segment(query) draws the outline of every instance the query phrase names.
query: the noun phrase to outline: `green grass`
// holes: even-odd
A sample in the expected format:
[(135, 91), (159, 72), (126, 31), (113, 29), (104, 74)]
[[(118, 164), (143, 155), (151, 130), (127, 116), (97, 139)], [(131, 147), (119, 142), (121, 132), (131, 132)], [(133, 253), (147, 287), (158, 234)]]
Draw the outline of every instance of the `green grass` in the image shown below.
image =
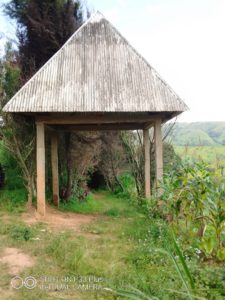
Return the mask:
[(13, 212), (17, 212), (19, 213), (24, 211), (26, 202), (27, 194), (26, 190), (25, 189), (21, 189), (11, 190), (2, 189), (1, 191), (0, 189), (0, 210), (4, 211)]
[[(89, 201), (93, 201), (96, 205), (82, 203), (87, 206), (83, 210), (79, 204), (79, 212), (91, 213), (98, 213), (98, 218), (93, 222), (83, 227), (81, 233), (70, 230), (61, 229), (53, 230), (43, 223), (30, 226), (24, 224), (20, 214), (8, 213), (4, 211), (0, 220), (0, 256), (4, 247), (15, 247), (30, 255), (35, 261), (35, 266), (22, 272), (20, 276), (24, 278), (29, 275), (39, 278), (44, 275), (55, 276), (70, 276), (75, 275), (88, 276), (92, 275), (103, 278), (102, 286), (120, 290), (128, 286), (132, 286), (149, 295), (156, 296), (160, 299), (187, 299), (181, 295), (177, 296), (171, 290), (183, 291), (182, 282), (174, 267), (173, 262), (157, 249), (165, 249), (169, 243), (168, 226), (163, 220), (150, 218), (136, 209), (128, 200), (118, 198), (106, 192), (93, 194)], [(11, 300), (36, 299), (40, 300), (65, 299), (92, 300), (96, 299), (103, 300), (124, 299), (101, 290), (97, 291), (49, 291), (36, 288), (32, 290), (22, 289), (14, 291)], [(207, 266), (188, 259), (187, 262), (194, 277), (196, 286), (206, 290), (210, 284), (209, 267), (212, 274), (215, 269), (218, 283), (214, 277), (213, 285), (224, 289), (222, 267)], [(4, 265), (0, 265), (0, 289), (7, 291), (10, 280), (7, 269)], [(223, 299), (218, 291), (213, 298), (207, 290), (200, 293), (208, 299)], [(77, 212), (77, 205), (71, 207)]]
[(212, 167), (219, 168), (223, 165), (225, 168), (225, 146), (187, 146), (189, 147), (181, 146), (174, 146), (176, 152), (179, 156), (183, 158), (187, 158), (197, 160), (203, 160), (209, 163)]
[(100, 193), (95, 194), (97, 195), (90, 194), (84, 201), (80, 201), (76, 199), (71, 199), (70, 202), (66, 203), (60, 205), (60, 209), (64, 211), (69, 211), (77, 213), (86, 214), (103, 214), (114, 217), (123, 216), (133, 216), (136, 212), (137, 209), (133, 206), (129, 204), (129, 198), (124, 198), (122, 199), (110, 193), (110, 192), (103, 191)]

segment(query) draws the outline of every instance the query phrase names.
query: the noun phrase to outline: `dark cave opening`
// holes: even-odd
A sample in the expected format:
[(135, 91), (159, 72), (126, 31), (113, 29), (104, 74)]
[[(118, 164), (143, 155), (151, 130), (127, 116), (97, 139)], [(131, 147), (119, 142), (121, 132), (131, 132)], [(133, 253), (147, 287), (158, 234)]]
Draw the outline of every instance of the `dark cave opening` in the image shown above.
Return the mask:
[(91, 189), (95, 190), (99, 189), (103, 188), (102, 189), (106, 187), (106, 184), (105, 179), (102, 173), (98, 170), (95, 171), (91, 174), (89, 174), (88, 187)]

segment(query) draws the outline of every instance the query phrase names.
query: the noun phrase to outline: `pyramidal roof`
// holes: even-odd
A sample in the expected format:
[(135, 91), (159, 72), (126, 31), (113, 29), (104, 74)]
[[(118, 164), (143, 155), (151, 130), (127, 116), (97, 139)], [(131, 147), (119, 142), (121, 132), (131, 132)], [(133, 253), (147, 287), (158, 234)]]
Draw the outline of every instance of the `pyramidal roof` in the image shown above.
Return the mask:
[(149, 64), (127, 41), (101, 13), (97, 12), (80, 27), (53, 57), (25, 84), (5, 106), (3, 110), (7, 112), (175, 112), (179, 113), (188, 109), (186, 105)]

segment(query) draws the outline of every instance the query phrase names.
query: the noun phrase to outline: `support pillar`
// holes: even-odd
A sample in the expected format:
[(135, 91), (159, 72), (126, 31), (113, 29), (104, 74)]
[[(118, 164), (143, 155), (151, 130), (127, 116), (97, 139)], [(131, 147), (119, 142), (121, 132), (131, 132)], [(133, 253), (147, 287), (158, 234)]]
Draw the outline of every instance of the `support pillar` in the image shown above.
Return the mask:
[(36, 142), (37, 156), (36, 160), (37, 174), (37, 209), (38, 213), (42, 216), (45, 216), (46, 207), (45, 190), (45, 134), (44, 123), (38, 122), (36, 124)]
[(59, 206), (59, 185), (58, 166), (58, 137), (56, 133), (54, 133), (51, 137), (51, 157), (52, 175), (52, 187), (53, 201), (54, 205)]
[(149, 131), (148, 129), (144, 129), (143, 132), (144, 149), (145, 167), (145, 197), (148, 198), (151, 196), (150, 179), (150, 146)]
[(162, 139), (161, 124), (161, 120), (159, 119), (157, 120), (156, 120), (154, 125), (155, 147), (155, 154), (156, 172), (156, 187), (158, 187), (158, 183), (161, 178), (162, 178), (163, 174), (163, 146)]

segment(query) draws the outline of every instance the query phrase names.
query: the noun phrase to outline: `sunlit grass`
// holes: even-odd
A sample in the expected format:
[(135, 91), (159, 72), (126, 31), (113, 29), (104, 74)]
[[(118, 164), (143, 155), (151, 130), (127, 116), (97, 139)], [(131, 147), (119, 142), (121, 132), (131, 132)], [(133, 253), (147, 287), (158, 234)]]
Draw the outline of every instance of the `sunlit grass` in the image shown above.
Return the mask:
[(60, 209), (64, 211), (69, 211), (77, 213), (88, 214), (103, 214), (114, 217), (123, 216), (132, 216), (137, 213), (137, 209), (133, 206), (129, 205), (129, 199), (123, 198), (124, 199), (119, 198), (112, 194), (108, 192), (104, 191), (105, 192), (98, 193), (94, 195), (92, 194), (88, 195), (84, 201), (80, 201), (77, 199), (72, 199), (67, 203), (61, 203)]
[[(97, 219), (88, 225), (82, 227), (80, 232), (58, 228), (54, 230), (42, 223), (31, 225), (25, 224), (18, 213), (3, 214), (8, 218), (0, 218), (0, 255), (5, 247), (15, 247), (32, 257), (35, 261), (35, 266), (22, 272), (20, 276), (24, 278), (31, 275), (37, 278), (44, 276), (70, 276), (75, 275), (86, 276), (93, 275), (104, 279), (102, 285), (111, 288), (124, 288), (128, 286), (132, 286), (147, 294), (156, 296), (160, 299), (178, 299), (169, 289), (182, 291), (182, 283), (174, 268), (173, 264), (169, 258), (157, 250), (166, 248), (169, 242), (167, 234), (167, 223), (160, 219), (153, 219), (138, 211), (130, 202), (105, 192), (92, 194), (92, 200), (97, 202), (99, 206)], [(35, 299), (41, 300), (50, 299), (107, 300), (116, 299), (114, 295), (101, 291), (73, 291), (41, 290), (36, 288), (32, 290), (22, 289), (13, 292), (12, 300)], [(208, 272), (204, 274), (204, 266), (188, 261), (188, 263), (196, 281), (200, 281), (200, 271), (205, 279), (207, 281)], [(0, 264), (0, 289), (6, 290), (9, 286), (10, 277), (7, 273), (7, 267)], [(93, 213), (93, 210), (86, 210), (87, 213)], [(130, 214), (122, 213), (129, 210)], [(180, 299), (186, 299), (180, 295)]]

